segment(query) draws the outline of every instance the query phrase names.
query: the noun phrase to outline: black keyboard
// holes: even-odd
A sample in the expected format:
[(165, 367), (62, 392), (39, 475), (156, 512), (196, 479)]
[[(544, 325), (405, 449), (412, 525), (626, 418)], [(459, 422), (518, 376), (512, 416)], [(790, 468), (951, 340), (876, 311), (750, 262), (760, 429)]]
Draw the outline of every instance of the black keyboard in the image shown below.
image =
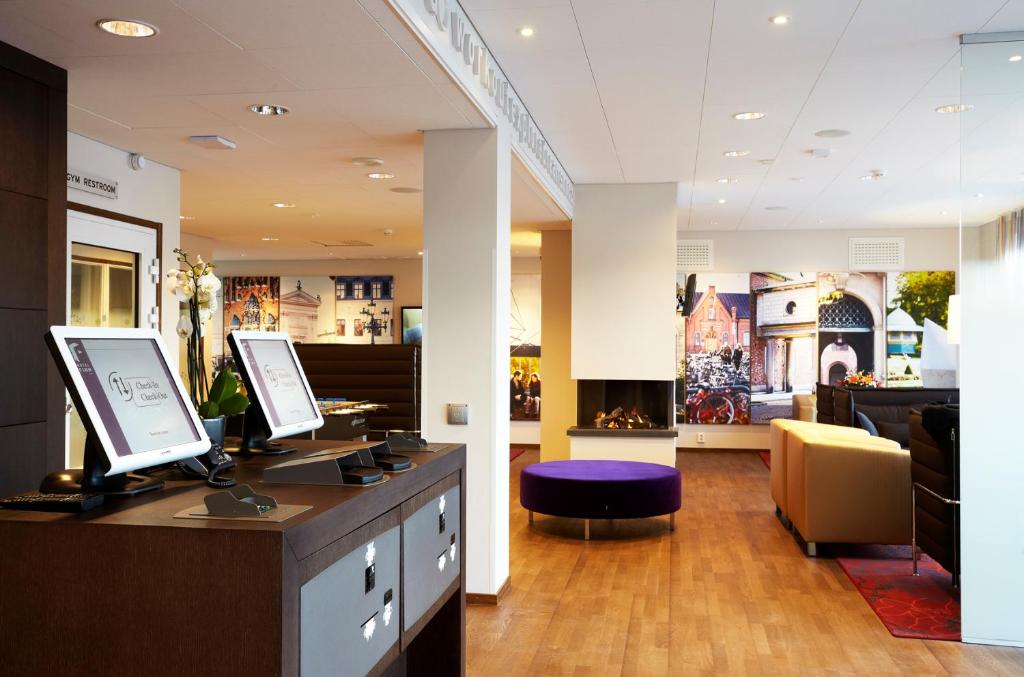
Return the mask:
[(0, 499), (0, 508), (14, 510), (78, 513), (90, 510), (103, 504), (104, 500), (104, 494), (89, 494), (85, 493), (59, 494), (27, 493)]

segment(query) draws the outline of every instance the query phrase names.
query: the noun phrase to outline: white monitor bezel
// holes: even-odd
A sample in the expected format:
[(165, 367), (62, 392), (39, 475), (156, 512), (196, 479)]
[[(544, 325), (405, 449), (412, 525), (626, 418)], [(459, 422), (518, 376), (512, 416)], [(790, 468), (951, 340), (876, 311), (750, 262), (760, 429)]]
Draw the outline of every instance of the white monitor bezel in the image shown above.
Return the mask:
[[(232, 344), (236, 368), (241, 373), (248, 387), (250, 400), (260, 408), (268, 428), (267, 440), (272, 440), (314, 430), (323, 426), (324, 420), (301, 363), (297, 356), (290, 336), (284, 332), (273, 332), (233, 330), (228, 335), (228, 341)], [(276, 427), (270, 417), (264, 400), (266, 393), (261, 392), (257, 383), (248, 370), (248, 365), (244, 363), (244, 355), (239, 341), (284, 341), (299, 374), (315, 415), (314, 419)]]
[[(83, 410), (86, 428), (95, 434), (110, 467), (105, 475), (110, 476), (197, 456), (208, 451), (211, 446), (210, 440), (178, 373), (177, 368), (170, 360), (160, 332), (154, 329), (126, 329), (60, 326), (52, 326), (49, 331), (54, 340), (53, 344), (63, 363), (62, 373), (73, 382), (75, 392), (72, 396)], [(199, 436), (196, 441), (123, 456), (119, 456), (113, 451), (114, 445), (68, 347), (67, 339), (120, 339), (153, 340), (171, 376), (172, 382)]]

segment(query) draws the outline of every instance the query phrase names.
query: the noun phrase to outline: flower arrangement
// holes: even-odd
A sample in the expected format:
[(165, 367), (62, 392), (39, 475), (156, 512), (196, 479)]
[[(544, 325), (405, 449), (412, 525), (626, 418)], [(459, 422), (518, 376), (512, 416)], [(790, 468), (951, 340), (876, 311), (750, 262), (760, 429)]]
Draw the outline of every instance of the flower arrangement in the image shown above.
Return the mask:
[(842, 385), (850, 387), (871, 388), (876, 388), (880, 386), (880, 383), (873, 372), (861, 371), (848, 371), (843, 380)]
[[(214, 265), (203, 261), (198, 255), (194, 263), (190, 260), (190, 254), (180, 249), (174, 249), (180, 268), (166, 273), (168, 287), (182, 305), (182, 314), (177, 325), (177, 333), (186, 343), (187, 351), (186, 362), (190, 397), (202, 416), (217, 410), (213, 417), (228, 413), (219, 406), (210, 406), (211, 390), (207, 375), (205, 352), (202, 339), (207, 325), (213, 317), (217, 308), (216, 293), (222, 284), (214, 273)], [(229, 389), (219, 376), (215, 383), (218, 397)], [(227, 396), (235, 395), (236, 386)]]

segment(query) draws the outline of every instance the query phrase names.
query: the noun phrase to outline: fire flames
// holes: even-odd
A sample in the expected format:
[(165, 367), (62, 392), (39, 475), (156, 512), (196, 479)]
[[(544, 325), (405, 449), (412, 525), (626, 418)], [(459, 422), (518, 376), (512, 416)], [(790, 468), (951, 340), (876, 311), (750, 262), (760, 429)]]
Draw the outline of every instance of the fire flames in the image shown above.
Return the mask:
[(632, 407), (628, 412), (622, 407), (617, 407), (609, 413), (598, 411), (594, 421), (595, 427), (605, 429), (653, 429), (657, 427), (649, 416), (639, 411), (636, 407)]

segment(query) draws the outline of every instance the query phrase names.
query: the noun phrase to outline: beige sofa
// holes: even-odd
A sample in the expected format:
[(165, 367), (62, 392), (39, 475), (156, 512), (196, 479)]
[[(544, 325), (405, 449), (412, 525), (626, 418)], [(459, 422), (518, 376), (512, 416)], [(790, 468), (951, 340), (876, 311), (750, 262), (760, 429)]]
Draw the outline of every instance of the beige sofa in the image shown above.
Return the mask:
[(794, 530), (807, 545), (807, 555), (816, 556), (818, 543), (910, 544), (911, 540), (911, 456), (894, 441), (872, 436), (842, 437), (829, 430), (835, 426), (815, 424), (814, 428), (801, 426), (788, 430), (785, 435), (786, 513)]
[(775, 419), (770, 422), (770, 481), (771, 495), (777, 507), (777, 513), (788, 528), (790, 524), (788, 514), (790, 510), (787, 490), (788, 446), (789, 434), (794, 430), (802, 429), (816, 431), (822, 435), (832, 435), (842, 439), (861, 439), (870, 436), (867, 431), (857, 428), (842, 427), (788, 419)]

